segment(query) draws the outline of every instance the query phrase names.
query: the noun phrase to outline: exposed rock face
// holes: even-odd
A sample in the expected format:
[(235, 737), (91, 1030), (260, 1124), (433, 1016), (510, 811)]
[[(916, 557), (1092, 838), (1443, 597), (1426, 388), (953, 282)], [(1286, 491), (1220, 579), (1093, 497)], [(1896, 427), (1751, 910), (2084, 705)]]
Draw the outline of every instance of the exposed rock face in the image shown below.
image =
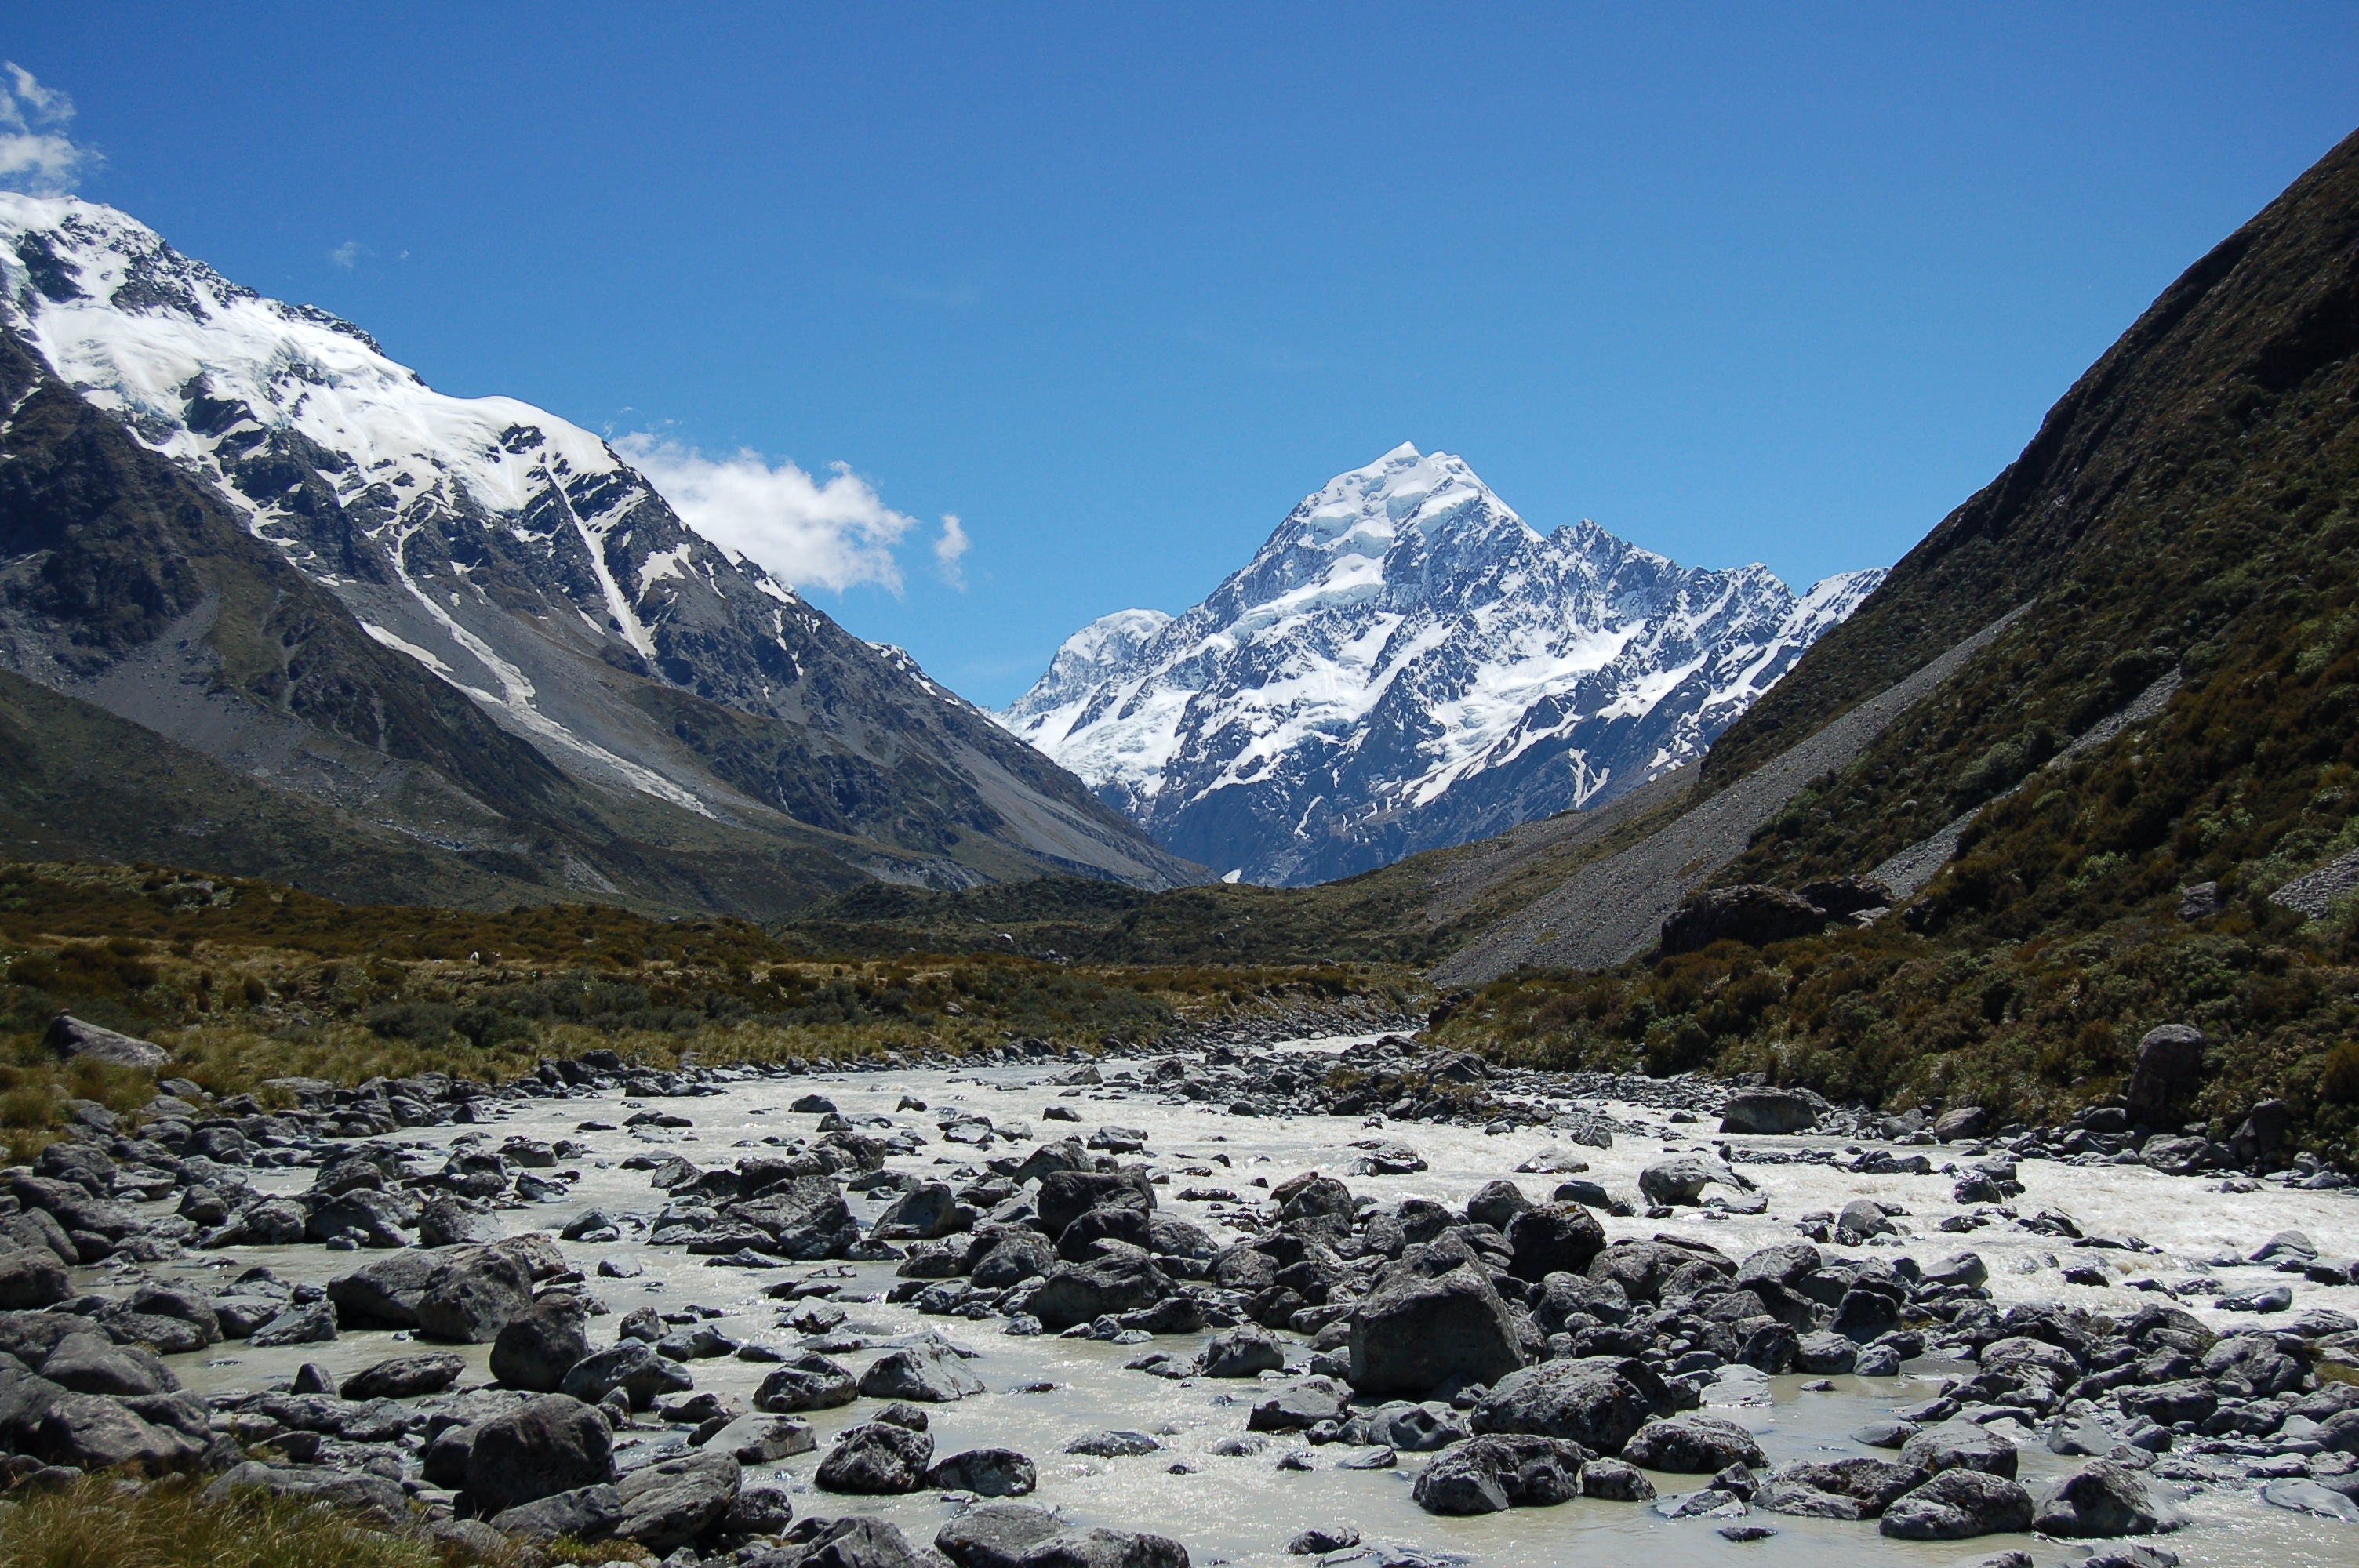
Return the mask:
[(125, 1035), (60, 1012), (51, 1022), (43, 1042), (51, 1052), (69, 1059), (86, 1057), (115, 1065), (149, 1071), (168, 1065), (170, 1054), (153, 1043)]
[(1758, 567), (1722, 572), (1683, 569), (1582, 522), (1543, 536), (1527, 525), (1456, 457), (1402, 447), (1331, 481), (1286, 517), (1251, 562), (1181, 617), (1133, 610), (1103, 618), (1067, 641), (1040, 681), (1007, 710), (1006, 721), (1178, 851), (1261, 883), (1324, 881), (1618, 795), (1691, 757), (1875, 586), (1878, 572), (1827, 579), (1800, 599)]
[(2205, 1039), (2201, 1030), (2183, 1024), (2165, 1024), (2149, 1031), (2139, 1042), (2136, 1060), (2124, 1103), (2133, 1124), (2144, 1126), (2169, 1125), (2172, 1113), (2201, 1080)]
[(1810, 1098), (1790, 1090), (1768, 1089), (1748, 1089), (1730, 1097), (1719, 1130), (1724, 1133), (1767, 1135), (1788, 1134), (1808, 1130), (1817, 1119), (1817, 1106)]
[(1822, 932), (1831, 919), (1828, 912), (1792, 892), (1747, 883), (1731, 888), (1707, 890), (1691, 897), (1663, 923), (1660, 946), (1666, 956), (1695, 952), (1720, 941), (1734, 941), (1758, 947)]
[[(439, 395), (349, 322), (254, 296), (108, 207), (8, 196), (0, 207), (12, 406), (35, 391), (43, 418), (16, 421), (6, 442), (39, 528), (11, 524), (1, 554), (66, 581), (105, 568), (138, 572), (145, 598), (5, 595), (11, 674), (63, 691), (136, 655), (149, 666), (114, 687), (196, 677), (256, 634), (280, 648), (271, 683), (227, 680), (191, 713), (100, 689), (98, 698), (205, 772), (215, 812), (278, 810), (324, 843), (285, 849), (214, 823), (190, 848), (205, 860), (386, 903), (603, 888), (679, 907), (767, 915), (863, 880), (863, 866), (938, 886), (1075, 869), (1158, 888), (1200, 878), (993, 719), (929, 679), (903, 651), (867, 644), (752, 560), (705, 539), (618, 449), (595, 434), (510, 399)], [(288, 741), (345, 772), (393, 827), (373, 831), (320, 809), (254, 755)], [(507, 866), (486, 870), (466, 858), (497, 842)], [(48, 287), (30, 287), (17, 247), (36, 255)], [(732, 875), (710, 876), (712, 853), (735, 858)]]

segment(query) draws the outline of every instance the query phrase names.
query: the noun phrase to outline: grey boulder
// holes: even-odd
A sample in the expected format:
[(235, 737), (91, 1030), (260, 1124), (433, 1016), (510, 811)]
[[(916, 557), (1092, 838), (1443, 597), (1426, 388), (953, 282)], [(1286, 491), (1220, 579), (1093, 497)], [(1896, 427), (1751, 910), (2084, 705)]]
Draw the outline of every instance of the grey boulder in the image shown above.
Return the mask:
[(936, 1462), (926, 1474), (926, 1485), (936, 1489), (967, 1491), (982, 1497), (1013, 1497), (1031, 1494), (1038, 1485), (1038, 1471), (1034, 1461), (1019, 1452), (1005, 1448), (984, 1448), (963, 1451)]
[(2012, 1479), (1974, 1469), (1948, 1469), (1889, 1504), (1878, 1526), (1884, 1535), (1904, 1540), (1953, 1541), (2002, 1532), (2018, 1532), (2030, 1528), (2035, 1511), (2030, 1495)]
[(932, 1457), (933, 1444), (929, 1435), (892, 1422), (874, 1422), (847, 1428), (818, 1467), (814, 1478), (818, 1487), (830, 1491), (867, 1495), (889, 1495), (916, 1491), (924, 1486)]
[(560, 1394), (533, 1399), (477, 1426), (465, 1455), (465, 1486), (481, 1512), (495, 1514), (518, 1504), (613, 1479), (613, 1436), (606, 1420), (593, 1406)]

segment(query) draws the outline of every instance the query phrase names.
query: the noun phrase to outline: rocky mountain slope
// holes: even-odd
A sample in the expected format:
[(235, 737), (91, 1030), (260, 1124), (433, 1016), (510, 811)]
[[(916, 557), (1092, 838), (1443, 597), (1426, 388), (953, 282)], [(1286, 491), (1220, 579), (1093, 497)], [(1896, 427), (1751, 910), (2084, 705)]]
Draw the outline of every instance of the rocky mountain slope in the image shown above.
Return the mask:
[(2193, 1025), (2205, 1043), (2173, 1089), (2173, 1110), (2224, 1140), (2260, 1098), (2281, 1098), (2300, 1138), (2347, 1161), (2359, 1134), (2359, 927), (2348, 892), (2359, 839), (2359, 137), (2354, 135), (2173, 284), (2057, 405), (2019, 459), (1932, 531), (1868, 601), (1720, 740), (1700, 772), (1698, 812), (1733, 796), (2008, 607), (2020, 611), (1941, 684), (1768, 811), (1718, 883), (1799, 891), (1844, 877), (1885, 876), (1894, 914), (1791, 940), (1735, 941), (1613, 973), (1513, 973), (1474, 994), (1450, 1032), (1545, 1058), (1750, 1070), (1891, 1105), (1980, 1103), (2017, 1114), (2121, 1094), (2158, 1025)]
[[(1060, 871), (1165, 887), (1200, 873), (1156, 847), (1071, 778), (890, 650), (870, 647), (762, 569), (690, 532), (655, 490), (598, 438), (520, 402), (437, 395), (351, 324), (240, 288), (120, 212), (80, 201), (0, 195), (0, 346), (11, 412), (0, 431), (0, 665), (337, 814), (355, 834), (389, 830), (535, 889), (766, 912), (871, 876), (949, 886)], [(762, 891), (729, 892), (678, 868), (681, 856), (734, 868), (776, 861)], [(418, 894), (465, 897), (464, 877)]]
[(1245, 568), (1180, 617), (1128, 610), (1098, 621), (1069, 639), (1042, 679), (1005, 714), (1010, 727), (1077, 773), (1171, 850), (1253, 882), (1299, 885), (1332, 880), (1614, 796), (1699, 759), (1713, 739), (1876, 587), (1881, 571), (1844, 573), (1799, 597), (1758, 565), (1720, 572), (1684, 568), (1583, 522), (1542, 536), (1514, 513), (1459, 458), (1403, 446), (1305, 498)]

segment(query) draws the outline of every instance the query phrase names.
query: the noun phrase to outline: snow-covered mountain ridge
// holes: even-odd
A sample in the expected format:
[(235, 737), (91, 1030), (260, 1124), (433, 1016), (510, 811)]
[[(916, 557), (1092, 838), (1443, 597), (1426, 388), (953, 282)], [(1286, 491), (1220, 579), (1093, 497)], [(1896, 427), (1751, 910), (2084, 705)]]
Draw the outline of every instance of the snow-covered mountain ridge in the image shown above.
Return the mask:
[[(719, 824), (776, 813), (823, 832), (871, 838), (896, 851), (868, 869), (954, 884), (1027, 871), (1073, 870), (1158, 886), (1190, 875), (1068, 776), (926, 678), (906, 654), (872, 649), (762, 568), (690, 531), (650, 482), (598, 436), (515, 398), (445, 396), (386, 355), (366, 332), (314, 308), (266, 299), (192, 259), (123, 212), (80, 200), (0, 194), (0, 327), (90, 405), (119, 419), (141, 444), (209, 482), (254, 535), (338, 599), (367, 634), (458, 689), (566, 773), (610, 795), (645, 796)], [(13, 637), (10, 667), (56, 686), (30, 627)]]
[(1306, 497), (1245, 566), (1181, 616), (1133, 609), (1102, 618), (1068, 639), (1041, 679), (1002, 715), (1011, 729), (1071, 770), (1171, 851), (1254, 881), (1299, 885), (1368, 870), (1421, 849), (1462, 843), (1557, 811), (1597, 804), (1690, 762), (1883, 580), (1880, 568), (1830, 577), (1799, 597), (1766, 568), (1685, 569), (1584, 521), (1541, 535), (1507, 507), (1459, 458), (1404, 445)]

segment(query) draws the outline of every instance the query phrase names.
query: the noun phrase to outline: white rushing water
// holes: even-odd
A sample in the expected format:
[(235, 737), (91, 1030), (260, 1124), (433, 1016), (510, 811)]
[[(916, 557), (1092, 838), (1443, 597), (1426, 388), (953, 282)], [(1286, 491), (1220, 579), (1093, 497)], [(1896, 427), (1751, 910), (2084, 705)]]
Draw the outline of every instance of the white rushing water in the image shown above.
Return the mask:
[[(1243, 1435), (1256, 1386), (1248, 1380), (1169, 1380), (1123, 1368), (1149, 1349), (1191, 1356), (1203, 1336), (1165, 1337), (1147, 1346), (1001, 1335), (997, 1323), (932, 1317), (880, 1300), (896, 1280), (893, 1264), (792, 1264), (773, 1271), (707, 1267), (705, 1259), (628, 1240), (603, 1246), (561, 1244), (569, 1263), (592, 1275), (602, 1258), (636, 1260), (644, 1278), (589, 1281), (613, 1314), (592, 1322), (592, 1344), (610, 1343), (619, 1315), (640, 1306), (720, 1308), (718, 1325), (737, 1338), (799, 1347), (785, 1305), (760, 1293), (783, 1280), (840, 1272), (846, 1325), (871, 1347), (837, 1357), (856, 1373), (897, 1336), (937, 1331), (982, 1355), (970, 1364), (990, 1392), (929, 1410), (937, 1455), (981, 1446), (1016, 1447), (1039, 1464), (1038, 1503), (1080, 1523), (1149, 1530), (1181, 1540), (1197, 1563), (1282, 1564), (1286, 1541), (1302, 1528), (1349, 1521), (1371, 1542), (1506, 1565), (1752, 1561), (1773, 1563), (1970, 1563), (2015, 1546), (2043, 1565), (2078, 1561), (2081, 1548), (2017, 1537), (1923, 1545), (1884, 1540), (1873, 1525), (1754, 1514), (1774, 1538), (1732, 1545), (1709, 1519), (1665, 1520), (1647, 1506), (1589, 1499), (1467, 1519), (1428, 1516), (1410, 1503), (1410, 1482), (1429, 1456), (1404, 1453), (1398, 1469), (1356, 1473), (1337, 1466), (1358, 1450), (1273, 1435), (1252, 1455), (1216, 1455), (1214, 1444)], [(620, 1121), (628, 1106), (611, 1094), (518, 1102), (490, 1126), (418, 1130), (399, 1136), (428, 1159), (473, 1132), (586, 1144), (570, 1201), (507, 1210), (512, 1229), (555, 1229), (586, 1207), (651, 1217), (667, 1198), (618, 1162), (633, 1152), (678, 1152), (703, 1167), (729, 1163), (770, 1139), (810, 1138), (815, 1118), (785, 1109), (799, 1094), (821, 1092), (853, 1119), (888, 1115), (929, 1141), (891, 1164), (936, 1177), (1030, 1145), (997, 1142), (984, 1153), (935, 1137), (939, 1112), (960, 1107), (1048, 1137), (1114, 1123), (1147, 1132), (1147, 1163), (1172, 1176), (1158, 1201), (1225, 1241), (1235, 1233), (1177, 1193), (1190, 1184), (1227, 1186), (1244, 1198), (1303, 1170), (1349, 1171), (1352, 1140), (1376, 1135), (1355, 1118), (1245, 1118), (1136, 1088), (1071, 1089), (1050, 1084), (1051, 1065), (728, 1079), (721, 1095), (647, 1102), (695, 1119), (686, 1130), (577, 1131), (582, 1120)], [(1750, 1217), (1682, 1209), (1674, 1220), (1605, 1219), (1610, 1238), (1672, 1231), (1706, 1239), (1732, 1256), (1797, 1237), (1796, 1217), (1864, 1196), (1904, 1205), (1905, 1250), (1925, 1261), (1970, 1247), (1987, 1260), (1997, 1301), (2060, 1301), (2122, 1313), (2163, 1297), (2064, 1283), (2059, 1266), (2093, 1261), (2174, 1280), (2288, 1227), (2304, 1230), (2322, 1253), (2359, 1253), (2359, 1199), (2335, 1192), (2221, 1193), (2217, 1181), (2164, 1177), (2143, 1167), (2022, 1163), (2020, 1213), (2057, 1206), (2092, 1234), (2135, 1235), (2160, 1254), (2085, 1249), (2001, 1224), (1961, 1237), (1935, 1233), (1936, 1221), (1954, 1212), (1951, 1176), (1856, 1175), (1816, 1164), (1741, 1164), (1769, 1199), (1767, 1214)], [(1536, 1157), (1587, 1161), (1589, 1176), (1621, 1193), (1663, 1152), (1722, 1142), (1707, 1124), (1674, 1125), (1647, 1107), (1585, 1101), (1626, 1128), (1610, 1152), (1583, 1147), (1544, 1127), (1501, 1132), (1410, 1122), (1382, 1125), (1430, 1165), (1413, 1176), (1345, 1176), (1353, 1190), (1386, 1203), (1419, 1195), (1459, 1207), (1482, 1184)], [(1705, 1407), (1755, 1431), (1773, 1463), (1865, 1452), (1846, 1434), (1897, 1406), (1930, 1398), (1958, 1366), (1927, 1359), (1898, 1379), (1833, 1378), (1832, 1392), (1734, 1368), (1707, 1392)], [(2164, 1542), (2191, 1564), (2359, 1564), (2359, 1530), (2266, 1506), (2253, 1483), (2202, 1492), (2187, 1505), (2193, 1522)], [(193, 1390), (258, 1390), (313, 1360), (338, 1376), (416, 1347), (393, 1332), (349, 1332), (331, 1344), (268, 1351), (229, 1345), (172, 1362)], [(926, 1542), (959, 1504), (934, 1492), (890, 1498), (832, 1497), (809, 1479), (834, 1433), (874, 1413), (875, 1400), (810, 1414), (821, 1448), (747, 1476), (786, 1486), (799, 1515), (881, 1514)], [(180, 1270), (267, 1266), (288, 1281), (326, 1281), (373, 1256), (296, 1246), (190, 1256)], [(1163, 1451), (1130, 1459), (1080, 1458), (1062, 1452), (1072, 1437), (1112, 1428), (1155, 1433)], [(732, 1358), (691, 1362), (698, 1387), (749, 1398), (768, 1368)], [(2072, 1465), (2020, 1431), (2022, 1479), (2034, 1494)], [(2296, 1304), (2359, 1312), (2359, 1290), (2295, 1282)], [(1736, 1149), (1843, 1148), (1840, 1140), (1730, 1139)], [(290, 1193), (309, 1186), (309, 1170), (257, 1171), (256, 1185)], [(683, 1432), (646, 1418), (623, 1442), (677, 1443)], [(2211, 1267), (2226, 1286), (2287, 1281), (2252, 1268)], [(488, 1346), (466, 1346), (470, 1385), (487, 1379)], [(1696, 1489), (1705, 1477), (1656, 1476), (1664, 1495)], [(2234, 1320), (2190, 1295), (2180, 1303), (2220, 1327)], [(1081, 1114), (1080, 1129), (1040, 1120), (1059, 1102)], [(1559, 1176), (1515, 1177), (1543, 1200)], [(881, 1209), (883, 1195), (852, 1200), (864, 1219)], [(896, 1110), (905, 1094), (927, 1102), (928, 1112)], [(1280, 1469), (1280, 1456), (1299, 1454), (1310, 1470)], [(1300, 1043), (1294, 1049), (1340, 1049), (1341, 1040)], [(1930, 1148), (1937, 1167), (1957, 1152)]]

